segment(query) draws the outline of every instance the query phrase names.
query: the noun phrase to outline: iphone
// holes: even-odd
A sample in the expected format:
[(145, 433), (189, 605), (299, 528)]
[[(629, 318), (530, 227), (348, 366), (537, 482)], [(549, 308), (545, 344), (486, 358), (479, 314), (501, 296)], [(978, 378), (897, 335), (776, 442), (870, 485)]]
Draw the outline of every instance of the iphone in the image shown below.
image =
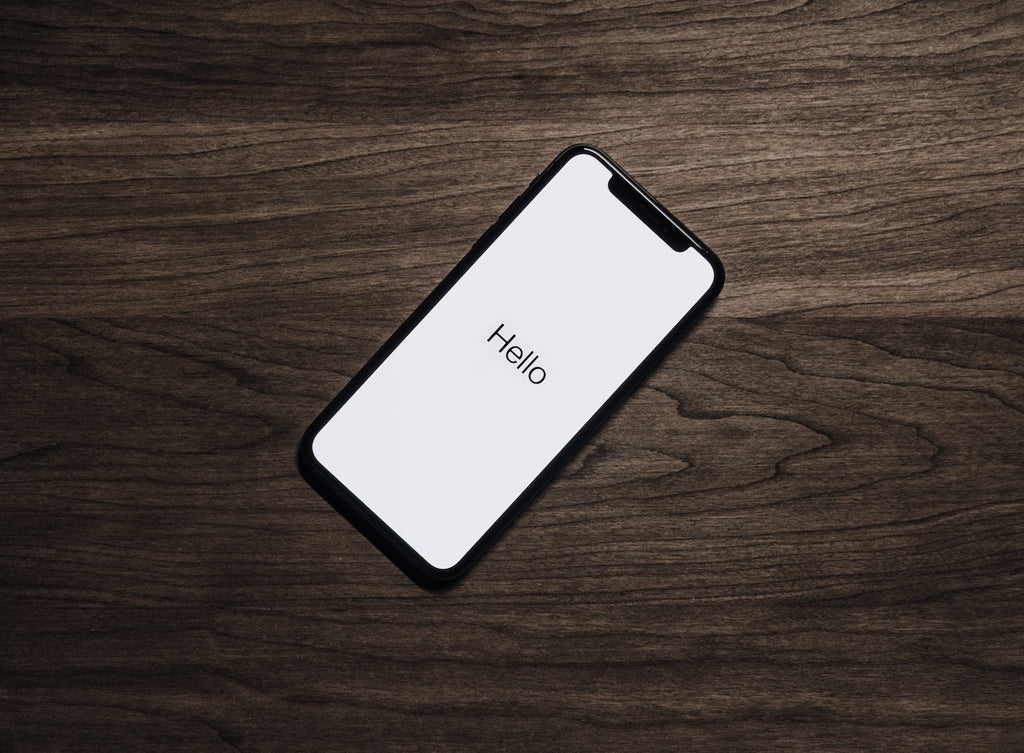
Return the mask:
[(310, 426), (300, 443), (299, 462), (306, 479), (418, 584), (435, 587), (450, 584), (463, 574), (668, 351), (722, 289), (723, 265), (703, 243), (606, 155), (592, 146), (576, 145), (563, 152), (527, 188)]

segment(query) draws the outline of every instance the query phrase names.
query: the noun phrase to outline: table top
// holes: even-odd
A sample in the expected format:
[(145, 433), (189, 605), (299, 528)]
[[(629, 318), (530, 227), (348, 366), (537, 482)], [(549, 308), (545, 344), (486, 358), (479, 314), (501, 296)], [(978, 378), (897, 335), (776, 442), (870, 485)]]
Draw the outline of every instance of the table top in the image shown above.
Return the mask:
[[(1024, 188), (1024, 20), (1017, 2), (532, 3), (479, 1), (453, 3), (5, 3), (0, 15), (0, 742), (2, 750), (872, 750), (1022, 750), (1024, 742), (1024, 264), (1020, 241)], [(435, 593), (415, 586), (301, 480), (294, 458), (301, 431), (560, 149), (579, 141), (603, 147), (720, 255), (728, 281), (716, 305), (458, 586)]]

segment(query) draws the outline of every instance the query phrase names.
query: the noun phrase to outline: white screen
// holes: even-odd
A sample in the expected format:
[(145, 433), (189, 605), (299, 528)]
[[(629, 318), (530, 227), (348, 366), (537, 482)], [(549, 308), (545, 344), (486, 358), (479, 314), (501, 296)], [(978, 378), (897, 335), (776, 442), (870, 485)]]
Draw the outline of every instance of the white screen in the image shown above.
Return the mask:
[(583, 153), (570, 160), (315, 436), (312, 447), (316, 459), (430, 564), (445, 570), (458, 562), (713, 284), (713, 268), (695, 249), (675, 252), (607, 190), (611, 171), (596, 158)]

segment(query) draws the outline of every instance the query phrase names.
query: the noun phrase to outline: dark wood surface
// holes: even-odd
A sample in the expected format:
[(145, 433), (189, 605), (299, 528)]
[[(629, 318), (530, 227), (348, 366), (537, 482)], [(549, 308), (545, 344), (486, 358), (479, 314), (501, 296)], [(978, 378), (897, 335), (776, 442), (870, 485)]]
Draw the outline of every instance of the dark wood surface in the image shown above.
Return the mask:
[[(2, 3), (0, 53), (0, 750), (850, 750), (1024, 750), (1024, 156), (1024, 16), (1019, 2), (736, 2), (721, 3), (349, 2)], [(708, 316), (457, 588), (436, 594), (414, 586), (301, 481), (293, 457), (303, 428), (555, 153), (578, 140), (604, 147), (719, 253), (727, 269), (726, 289)]]

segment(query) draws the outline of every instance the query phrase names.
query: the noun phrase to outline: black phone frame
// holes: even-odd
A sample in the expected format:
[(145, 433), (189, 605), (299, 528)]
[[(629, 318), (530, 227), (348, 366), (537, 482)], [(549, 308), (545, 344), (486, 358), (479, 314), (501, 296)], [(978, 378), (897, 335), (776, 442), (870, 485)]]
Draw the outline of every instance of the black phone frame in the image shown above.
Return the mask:
[[(434, 289), (306, 429), (298, 447), (298, 465), (304, 479), (330, 504), (415, 582), (426, 588), (440, 588), (452, 585), (466, 574), (558, 472), (596, 432), (619, 406), (646, 378), (710, 306), (724, 285), (724, 269), (718, 257), (660, 203), (600, 149), (586, 144), (574, 144), (559, 154), (510, 205)], [(598, 409), (464, 556), (452, 568), (440, 569), (430, 564), (316, 459), (312, 449), (312, 439), (438, 302), (483, 254), (538, 193), (567, 162), (580, 154), (587, 154), (597, 159), (612, 171), (608, 190), (618, 180), (616, 191), (631, 189), (632, 200), (641, 202), (644, 212), (629, 208), (668, 242), (665, 233), (679, 233), (711, 263), (714, 276), (710, 288)]]

